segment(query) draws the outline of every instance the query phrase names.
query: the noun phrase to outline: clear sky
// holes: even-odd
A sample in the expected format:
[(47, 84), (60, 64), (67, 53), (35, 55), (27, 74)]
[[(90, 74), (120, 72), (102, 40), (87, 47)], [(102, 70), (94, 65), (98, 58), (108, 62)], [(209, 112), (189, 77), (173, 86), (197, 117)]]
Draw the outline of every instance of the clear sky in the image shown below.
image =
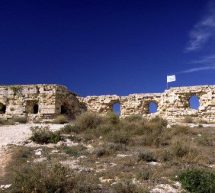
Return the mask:
[(65, 85), (78, 94), (83, 96), (90, 95), (111, 94), (126, 95), (130, 93), (157, 92), (163, 92), (166, 86), (166, 74), (176, 74), (177, 81), (169, 85), (174, 86), (215, 84), (215, 1), (197, 0), (0, 0), (0, 84), (20, 84), (55, 83)]

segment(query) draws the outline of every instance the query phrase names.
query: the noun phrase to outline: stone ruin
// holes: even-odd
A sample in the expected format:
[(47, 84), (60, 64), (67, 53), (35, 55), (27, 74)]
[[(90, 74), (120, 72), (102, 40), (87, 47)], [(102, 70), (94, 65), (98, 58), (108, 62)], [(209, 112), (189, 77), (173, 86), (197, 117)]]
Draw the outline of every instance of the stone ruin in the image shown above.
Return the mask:
[[(191, 117), (197, 121), (202, 121), (210, 123), (213, 123), (215, 119), (215, 86), (211, 85), (183, 87), (174, 87), (164, 91), (163, 93), (155, 93), (133, 94), (127, 96), (109, 95), (93, 96), (81, 97), (70, 91), (64, 86), (52, 84), (40, 84), (36, 85), (26, 85), (4, 86), (0, 86), (0, 118), (5, 119), (11, 119), (15, 117), (25, 117), (29, 121), (41, 122), (45, 121), (52, 120), (59, 115), (64, 115), (71, 119), (73, 119), (82, 112), (87, 111), (96, 112), (101, 114), (105, 114), (110, 111), (113, 111), (113, 104), (120, 104), (120, 117), (126, 117), (132, 115), (139, 115), (148, 118), (159, 116), (172, 122), (183, 121), (187, 116)], [(198, 97), (199, 103), (199, 109), (190, 108), (190, 99), (194, 96)], [(155, 113), (151, 113), (149, 107), (152, 102), (157, 106), (157, 110)]]

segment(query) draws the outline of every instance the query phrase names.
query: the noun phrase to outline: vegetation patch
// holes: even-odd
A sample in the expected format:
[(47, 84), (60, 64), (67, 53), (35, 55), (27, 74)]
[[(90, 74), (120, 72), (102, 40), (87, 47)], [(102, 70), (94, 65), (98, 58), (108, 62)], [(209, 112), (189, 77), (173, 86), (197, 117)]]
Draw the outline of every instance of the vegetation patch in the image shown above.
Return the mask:
[(157, 161), (157, 160), (154, 155), (151, 151), (143, 151), (139, 153), (138, 156), (138, 161), (155, 162)]
[(62, 140), (63, 140), (62, 135), (61, 137), (60, 132), (56, 131), (54, 132), (49, 129), (49, 127), (40, 127), (36, 126), (36, 127), (31, 128), (32, 131), (32, 135), (30, 139), (36, 143), (41, 144), (56, 143)]
[(214, 193), (215, 191), (215, 173), (211, 171), (209, 171), (205, 169), (189, 169), (184, 171), (180, 174), (179, 179), (182, 184), (182, 187), (188, 191), (192, 193)]
[[(214, 145), (214, 128), (201, 128), (197, 127), (193, 128), (179, 125), (174, 125), (167, 127), (166, 121), (158, 117), (148, 120), (145, 119), (140, 116), (131, 116), (121, 120), (117, 115), (110, 113), (106, 116), (102, 116), (92, 113), (84, 113), (73, 122), (63, 126), (57, 131), (53, 131), (46, 127), (36, 127), (32, 129), (32, 135), (31, 139), (39, 144), (34, 144), (30, 143), (13, 150), (12, 160), (7, 169), (7, 184), (13, 184), (9, 192), (16, 193), (22, 192), (21, 187), (28, 193), (36, 193), (49, 192), (47, 186), (52, 192), (85, 193), (134, 193), (144, 193), (160, 184), (173, 185), (172, 180), (176, 180), (181, 182), (184, 189), (189, 192), (194, 193), (212, 193), (214, 181), (214, 167), (215, 159), (213, 155), (215, 154)], [(210, 174), (203, 173), (209, 171), (206, 169), (195, 169), (183, 170), (189, 167), (192, 168), (210, 168)], [(62, 139), (62, 143), (46, 145), (48, 143), (56, 143)], [(197, 186), (200, 191), (194, 190)], [(198, 172), (190, 172), (190, 171), (198, 170)], [(29, 149), (28, 145), (33, 147)]]
[(69, 122), (67, 117), (64, 115), (59, 115), (54, 119), (53, 123), (58, 124), (64, 124)]
[(71, 146), (73, 147), (65, 146), (61, 146), (60, 149), (65, 153), (71, 156), (78, 157), (81, 155), (86, 154), (86, 147), (85, 147), (81, 145), (76, 145), (78, 146)]

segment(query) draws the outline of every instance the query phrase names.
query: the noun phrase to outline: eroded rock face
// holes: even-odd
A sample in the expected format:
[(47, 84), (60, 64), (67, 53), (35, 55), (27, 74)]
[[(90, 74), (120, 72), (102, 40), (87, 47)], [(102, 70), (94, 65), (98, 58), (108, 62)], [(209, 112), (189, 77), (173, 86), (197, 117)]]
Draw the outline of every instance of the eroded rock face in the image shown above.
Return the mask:
[[(51, 119), (60, 114), (64, 114), (73, 119), (83, 111), (90, 111), (105, 114), (109, 111), (113, 111), (113, 105), (117, 103), (120, 104), (121, 111), (120, 113), (121, 117), (124, 117), (132, 115), (139, 115), (148, 118), (156, 116), (160, 116), (170, 121), (181, 121), (187, 116), (193, 117), (194, 119), (209, 122), (214, 122), (215, 118), (215, 86), (202, 86), (180, 87), (175, 87), (165, 91), (164, 93), (134, 94), (126, 96), (108, 95), (94, 96), (80, 97), (69, 91), (65, 86), (55, 85), (39, 84), (41, 85), (27, 85), (5, 86), (0, 86), (0, 118), (10, 119), (12, 117), (26, 117), (30, 120), (42, 120)], [(190, 96), (198, 96), (200, 105), (198, 109), (191, 109), (189, 103)], [(157, 112), (153, 113), (150, 113), (149, 108), (149, 104), (152, 102), (157, 105)]]

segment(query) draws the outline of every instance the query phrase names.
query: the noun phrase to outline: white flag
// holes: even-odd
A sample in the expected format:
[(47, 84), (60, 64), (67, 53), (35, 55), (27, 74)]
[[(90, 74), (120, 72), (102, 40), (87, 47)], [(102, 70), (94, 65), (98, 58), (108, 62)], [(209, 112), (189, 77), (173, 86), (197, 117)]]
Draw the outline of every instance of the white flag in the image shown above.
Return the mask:
[(167, 78), (167, 84), (168, 82), (172, 82), (176, 81), (176, 76), (174, 75), (168, 75)]

